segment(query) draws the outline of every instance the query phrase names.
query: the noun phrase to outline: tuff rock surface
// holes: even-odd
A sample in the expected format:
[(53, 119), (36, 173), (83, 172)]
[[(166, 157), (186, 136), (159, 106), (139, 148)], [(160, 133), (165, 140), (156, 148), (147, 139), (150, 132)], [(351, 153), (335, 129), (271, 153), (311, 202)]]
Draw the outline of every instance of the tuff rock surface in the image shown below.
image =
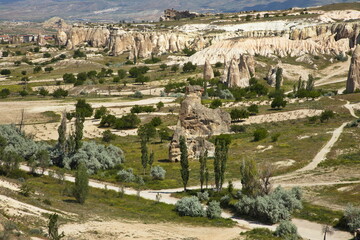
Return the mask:
[(360, 90), (360, 45), (357, 45), (357, 46), (352, 56), (349, 72), (347, 81), (346, 86), (346, 92), (348, 93), (352, 93), (356, 91), (356, 90)]

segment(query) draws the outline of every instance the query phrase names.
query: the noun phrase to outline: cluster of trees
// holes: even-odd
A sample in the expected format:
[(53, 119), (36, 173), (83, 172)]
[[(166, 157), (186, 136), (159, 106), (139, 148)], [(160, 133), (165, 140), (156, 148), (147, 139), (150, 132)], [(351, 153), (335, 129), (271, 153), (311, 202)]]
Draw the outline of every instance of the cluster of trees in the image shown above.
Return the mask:
[(327, 110), (323, 111), (320, 115), (321, 116), (313, 116), (308, 118), (309, 122), (311, 123), (315, 123), (319, 120), (322, 123), (327, 122), (331, 119), (335, 117), (335, 113), (331, 110)]
[(91, 83), (96, 83), (97, 79), (99, 82), (99, 83), (104, 82), (103, 78), (106, 77), (111, 77), (113, 73), (113, 70), (111, 69), (102, 68), (100, 72), (98, 72), (95, 70), (94, 70), (87, 72), (79, 72), (75, 78), (75, 75), (71, 73), (66, 73), (63, 75), (63, 79), (65, 83), (72, 83), (75, 85), (73, 86), (83, 85), (87, 80), (93, 82)]
[(210, 201), (208, 205), (206, 210), (205, 211), (199, 199), (195, 196), (190, 196), (192, 197), (185, 197), (179, 200), (175, 205), (175, 209), (179, 214), (181, 216), (202, 217), (207, 217), (211, 219), (218, 218), (221, 216), (221, 210), (220, 203), (216, 201)]
[(317, 90), (315, 90), (314, 85), (315, 81), (314, 77), (310, 74), (308, 75), (308, 79), (307, 81), (303, 81), (301, 77), (299, 79), (297, 84), (294, 84), (293, 89), (293, 93), (295, 97), (302, 98), (313, 98), (313, 99), (321, 96), (321, 91)]
[(123, 116), (120, 118), (115, 118), (117, 117), (111, 114), (107, 114), (103, 116), (102, 117), (100, 123), (100, 127), (111, 127), (117, 129), (129, 129), (136, 128), (141, 122), (141, 120), (135, 114), (131, 113)]

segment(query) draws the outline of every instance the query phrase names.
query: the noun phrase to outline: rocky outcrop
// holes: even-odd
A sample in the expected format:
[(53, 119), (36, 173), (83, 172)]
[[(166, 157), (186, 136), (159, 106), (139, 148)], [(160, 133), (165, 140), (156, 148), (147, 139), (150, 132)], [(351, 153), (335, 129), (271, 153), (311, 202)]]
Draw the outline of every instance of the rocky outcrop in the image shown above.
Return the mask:
[(208, 80), (207, 81), (214, 78), (214, 74), (213, 69), (209, 61), (207, 60), (206, 59), (204, 67), (204, 71), (203, 76), (204, 80)]
[(180, 136), (184, 136), (187, 144), (189, 158), (197, 158), (204, 149), (208, 150), (210, 157), (214, 150), (214, 146), (209, 142), (205, 140), (207, 138), (211, 136), (229, 132), (231, 120), (229, 113), (226, 112), (220, 109), (211, 109), (206, 107), (201, 104), (201, 94), (200, 87), (189, 86), (187, 90), (187, 96), (181, 104), (179, 115), (179, 120), (169, 148), (169, 157), (170, 161), (180, 161), (180, 155), (179, 142)]
[(253, 57), (249, 56), (241, 55), (239, 61), (238, 61), (234, 58), (230, 61), (229, 67), (227, 71), (226, 70), (223, 72), (227, 72), (227, 77), (226, 82), (229, 87), (242, 87), (240, 88), (248, 87), (250, 78), (255, 75), (255, 61)]
[(37, 45), (41, 46), (45, 46), (47, 43), (43, 36), (39, 34), (37, 37)]
[(67, 34), (64, 31), (60, 30), (59, 30), (56, 36), (56, 44), (63, 46), (67, 44), (68, 40)]
[(357, 46), (352, 56), (351, 63), (350, 67), (347, 81), (346, 86), (346, 92), (348, 93), (352, 93), (356, 91), (356, 90), (360, 90), (360, 45), (357, 45)]
[(281, 76), (279, 76), (280, 78), (280, 86), (284, 85), (283, 84), (283, 69), (278, 65), (276, 66), (271, 66), (266, 77), (267, 82), (270, 86), (274, 87), (276, 86), (276, 82), (277, 74), (279, 73), (279, 69), (281, 69)]
[(99, 48), (100, 47), (106, 47), (110, 35), (110, 31), (105, 27), (92, 27), (80, 26), (75, 25), (71, 29), (68, 35), (68, 37), (67, 48), (70, 49), (84, 43), (88, 43), (90, 46)]

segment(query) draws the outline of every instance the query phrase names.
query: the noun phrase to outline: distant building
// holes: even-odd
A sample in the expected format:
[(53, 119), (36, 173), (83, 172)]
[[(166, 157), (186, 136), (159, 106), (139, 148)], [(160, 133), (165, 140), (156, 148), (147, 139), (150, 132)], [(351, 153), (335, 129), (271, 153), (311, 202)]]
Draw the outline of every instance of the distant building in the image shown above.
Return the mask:
[(199, 14), (194, 12), (184, 11), (179, 11), (172, 9), (167, 9), (165, 10), (164, 11), (164, 15), (160, 17), (160, 21), (167, 21), (178, 20), (182, 18), (192, 18), (198, 16)]

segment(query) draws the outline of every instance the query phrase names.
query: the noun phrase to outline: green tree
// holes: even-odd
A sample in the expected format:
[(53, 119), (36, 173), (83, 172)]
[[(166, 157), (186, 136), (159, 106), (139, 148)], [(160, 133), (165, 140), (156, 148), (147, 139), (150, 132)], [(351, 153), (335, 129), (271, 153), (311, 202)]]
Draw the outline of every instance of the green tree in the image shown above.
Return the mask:
[(275, 109), (276, 108), (283, 108), (285, 107), (287, 103), (282, 96), (276, 96), (272, 102), (271, 104), (271, 108)]
[(160, 111), (162, 107), (163, 108), (164, 107), (164, 103), (160, 101), (161, 102), (158, 102), (156, 106), (158, 111)]
[(203, 191), (203, 186), (206, 181), (207, 183), (207, 173), (206, 175), (207, 169), (207, 163), (208, 153), (206, 150), (205, 153), (201, 153), (200, 158), (199, 156), (200, 168), (200, 181), (201, 191)]
[(162, 121), (160, 117), (154, 117), (150, 122), (150, 124), (154, 126), (155, 127), (157, 127), (161, 125), (162, 123)]
[(254, 138), (255, 143), (256, 142), (266, 138), (268, 135), (268, 131), (264, 128), (259, 128), (255, 130), (253, 134)]
[(41, 66), (37, 66), (33, 69), (33, 73), (36, 73), (34, 74), (41, 72), (42, 71), (42, 67)]
[(181, 155), (180, 160), (181, 168), (180, 173), (181, 171), (181, 176), (184, 188), (184, 191), (186, 191), (187, 184), (189, 179), (190, 172), (189, 172), (188, 153), (187, 149), (186, 140), (183, 136), (180, 136), (180, 147)]
[(230, 113), (231, 118), (233, 121), (237, 121), (241, 119), (249, 118), (250, 113), (247, 110), (243, 109), (232, 109)]
[(216, 99), (212, 101), (210, 105), (210, 108), (215, 109), (222, 106), (222, 101), (220, 99)]
[(49, 91), (47, 90), (43, 87), (41, 89), (40, 87), (39, 94), (44, 97), (49, 95)]
[(171, 71), (176, 72), (179, 70), (179, 65), (175, 64), (176, 65), (172, 65), (171, 70)]
[(67, 130), (66, 119), (67, 121), (66, 114), (68, 113), (64, 112), (63, 111), (62, 118), (59, 128), (58, 126), (58, 145), (61, 150), (62, 154), (64, 154), (66, 150), (66, 128)]
[(155, 154), (153, 151), (150, 153), (148, 164), (150, 168), (151, 169), (154, 162)]
[(253, 104), (247, 108), (248, 112), (252, 115), (256, 115), (259, 111), (258, 105), (254, 104)]
[(335, 113), (331, 110), (326, 110), (322, 112), (320, 116), (320, 120), (322, 123), (326, 121), (326, 122), (330, 119), (335, 117)]
[(106, 107), (102, 106), (98, 109), (96, 109), (94, 117), (96, 119), (100, 119), (104, 116), (107, 115), (108, 111)]
[(168, 69), (168, 65), (164, 63), (165, 64), (161, 64), (160, 67), (162, 70), (163, 72), (167, 67)]
[(142, 125), (138, 129), (138, 135), (142, 141), (148, 142), (151, 139), (149, 138), (154, 138), (156, 135), (156, 128), (150, 123)]
[(82, 145), (83, 132), (84, 124), (84, 118), (80, 116), (77, 115), (75, 119), (75, 135), (74, 133), (75, 149), (76, 151), (80, 149)]
[(159, 136), (162, 144), (163, 140), (168, 140), (170, 136), (170, 134), (167, 128), (161, 128), (158, 132), (158, 133)]
[(144, 173), (145, 176), (146, 172), (147, 165), (149, 162), (148, 150), (147, 143), (145, 140), (141, 140), (141, 163), (143, 167)]
[(76, 199), (78, 203), (83, 204), (84, 204), (87, 197), (89, 188), (88, 183), (89, 183), (87, 170), (84, 163), (80, 163), (78, 166), (75, 176), (75, 182), (73, 191), (73, 195)]
[(188, 62), (184, 64), (183, 68), (183, 72), (184, 72), (186, 73), (195, 71), (197, 67), (198, 66), (191, 63), (193, 62)]
[(107, 131), (104, 131), (102, 135), (103, 135), (102, 140), (104, 142), (111, 142), (111, 141), (116, 139), (116, 135), (111, 132), (110, 130), (105, 130)]
[(118, 71), (118, 76), (120, 79), (124, 79), (126, 76), (127, 72), (125, 70), (121, 69), (119, 70)]
[(222, 190), (222, 186), (225, 180), (225, 175), (226, 167), (228, 156), (228, 152), (229, 146), (231, 142), (231, 138), (230, 135), (225, 135), (223, 134), (216, 137), (215, 142), (215, 151), (214, 166), (215, 182), (216, 188), (219, 192), (220, 191)]
[(58, 214), (54, 213), (49, 216), (48, 231), (49, 239), (52, 240), (59, 240), (65, 237), (65, 235), (63, 231), (60, 235), (59, 233), (58, 230), (59, 232), (58, 218)]
[(37, 165), (41, 168), (41, 174), (44, 174), (45, 170), (50, 166), (50, 156), (48, 151), (46, 150), (41, 150), (37, 152), (35, 157), (38, 163)]
[(78, 100), (75, 106), (76, 106), (76, 111), (75, 109), (76, 115), (77, 115), (84, 118), (87, 117), (91, 117), (93, 113), (93, 109), (89, 103), (88, 102), (87, 104), (85, 99), (78, 99)]
[(250, 196), (254, 197), (258, 195), (260, 190), (259, 174), (256, 162), (252, 159), (244, 159), (240, 167), (240, 178), (242, 185), (242, 192)]
[(283, 79), (283, 69), (279, 67), (278, 66), (276, 73), (276, 77), (275, 88), (276, 90), (280, 90)]

